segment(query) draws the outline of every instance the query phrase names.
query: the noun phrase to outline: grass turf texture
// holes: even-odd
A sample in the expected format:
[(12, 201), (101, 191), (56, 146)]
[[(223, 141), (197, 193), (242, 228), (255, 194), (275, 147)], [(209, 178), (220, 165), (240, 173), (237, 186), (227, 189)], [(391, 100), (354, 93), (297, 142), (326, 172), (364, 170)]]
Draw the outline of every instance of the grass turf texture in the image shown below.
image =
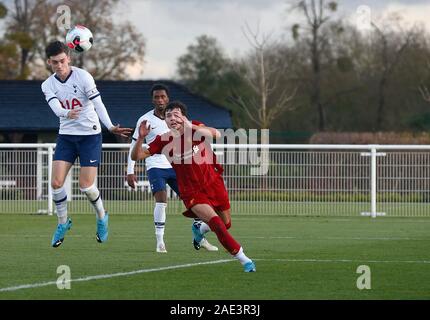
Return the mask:
[[(56, 217), (49, 216), (1, 214), (0, 219), (0, 299), (156, 299), (179, 300), (218, 299), (261, 300), (308, 299), (430, 299), (430, 218), (367, 218), (256, 216), (233, 216), (232, 234), (244, 246), (246, 254), (256, 261), (257, 273), (245, 274), (238, 261), (219, 262), (231, 258), (220, 245), (213, 233), (208, 235), (209, 241), (220, 248), (219, 252), (195, 251), (191, 243), (191, 220), (178, 215), (168, 215), (165, 238), (168, 254), (155, 253), (155, 238), (152, 217), (148, 215), (110, 215), (110, 228), (109, 241), (103, 245), (95, 241), (95, 215), (72, 215), (73, 227), (67, 234), (64, 243), (57, 249), (50, 247), (50, 241), (56, 225)], [(61, 265), (70, 266), (72, 279), (140, 270), (145, 272), (93, 280), (72, 282), (70, 290), (59, 290), (55, 284), (58, 276), (56, 268)], [(356, 271), (359, 265), (368, 265), (371, 271), (371, 290), (358, 290), (356, 284), (359, 275)], [(27, 284), (45, 283), (51, 281), (55, 283), (47, 286), (2, 292), (2, 289)], [(217, 263), (202, 265), (196, 263), (213, 261)]]

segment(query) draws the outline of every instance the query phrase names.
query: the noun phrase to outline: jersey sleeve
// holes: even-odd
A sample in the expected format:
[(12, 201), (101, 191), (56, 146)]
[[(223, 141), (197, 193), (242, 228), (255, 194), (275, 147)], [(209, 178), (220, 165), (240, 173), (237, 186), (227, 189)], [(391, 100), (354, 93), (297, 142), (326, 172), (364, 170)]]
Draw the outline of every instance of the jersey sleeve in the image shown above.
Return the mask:
[(204, 126), (204, 123), (201, 122), (196, 120), (192, 120), (191, 123), (198, 126)]
[(147, 150), (149, 151), (151, 155), (157, 154), (161, 154), (163, 147), (170, 141), (163, 141), (162, 137), (159, 134), (152, 142), (148, 144)]
[(132, 174), (134, 174), (135, 160), (134, 162), (131, 158), (131, 154), (135, 144), (135, 142), (133, 139), (130, 144), (128, 157), (127, 162), (127, 175)]
[(93, 104), (96, 112), (99, 118), (104, 125), (109, 131), (114, 126), (112, 123), (108, 113), (104, 104), (101, 99), (101, 98), (100, 94), (93, 99)]
[[(203, 142), (207, 139), (202, 135), (198, 134), (196, 134), (196, 130), (193, 129), (192, 131), (193, 141)], [(190, 122), (194, 125), (199, 126), (203, 126), (205, 125), (201, 122), (196, 120), (193, 120)]]
[(48, 104), (51, 108), (54, 113), (59, 117), (67, 117), (68, 114), (70, 110), (63, 109), (60, 101), (57, 97), (55, 93), (51, 88), (49, 85), (48, 81), (46, 81), (42, 83), (41, 88), (46, 100)]
[(41, 86), (41, 89), (44, 95), (46, 100), (48, 103), (52, 100), (54, 99), (58, 99), (54, 92), (50, 87), (48, 83), (48, 81), (44, 81)]
[[(208, 148), (208, 152), (212, 153), (212, 161), (215, 171), (219, 173), (221, 175), (224, 171), (224, 170), (223, 166), (219, 163), (218, 163), (217, 159), (216, 154), (215, 154), (209, 144)], [(193, 120), (192, 123), (192, 124), (200, 126), (204, 126), (205, 125), (201, 122)], [(203, 142), (205, 141), (205, 138), (203, 137), (202, 136), (200, 141)]]
[(97, 97), (101, 95), (97, 88), (93, 77), (90, 73), (84, 70), (82, 70), (81, 76), (83, 88), (85, 93), (89, 100), (92, 100)]

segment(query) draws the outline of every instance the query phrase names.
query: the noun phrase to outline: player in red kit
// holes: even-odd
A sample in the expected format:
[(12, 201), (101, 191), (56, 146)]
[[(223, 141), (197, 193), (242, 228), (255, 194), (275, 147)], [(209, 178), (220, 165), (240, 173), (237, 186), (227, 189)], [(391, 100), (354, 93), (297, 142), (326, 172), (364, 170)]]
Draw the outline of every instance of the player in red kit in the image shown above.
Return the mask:
[[(131, 154), (131, 158), (136, 161), (144, 159), (154, 154), (164, 154), (176, 172), (180, 196), (189, 212), (188, 216), (193, 214), (205, 222), (216, 235), (219, 241), (229, 253), (241, 262), (245, 272), (256, 272), (255, 263), (245, 255), (242, 247), (231, 235), (227, 229), (231, 227), (231, 216), (230, 205), (227, 192), (221, 175), (222, 167), (216, 163), (213, 152), (208, 141), (220, 137), (219, 131), (213, 128), (207, 127), (202, 123), (195, 121), (190, 122), (187, 118), (187, 109), (185, 105), (177, 100), (168, 104), (165, 110), (165, 120), (170, 131), (158, 136), (145, 149), (142, 145), (150, 130), (147, 125), (146, 120), (142, 122), (139, 128), (139, 135)], [(210, 230), (193, 230), (194, 236), (196, 240)]]

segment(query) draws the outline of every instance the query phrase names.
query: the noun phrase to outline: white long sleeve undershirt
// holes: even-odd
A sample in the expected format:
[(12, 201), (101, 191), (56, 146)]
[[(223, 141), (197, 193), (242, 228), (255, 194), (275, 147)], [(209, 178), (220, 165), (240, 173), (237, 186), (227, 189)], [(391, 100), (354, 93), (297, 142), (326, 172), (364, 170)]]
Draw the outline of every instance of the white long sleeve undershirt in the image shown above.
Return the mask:
[(59, 117), (67, 117), (68, 114), (70, 110), (69, 110), (62, 108), (60, 101), (59, 102), (58, 98), (52, 98), (48, 103), (51, 108), (55, 114)]
[(131, 154), (134, 146), (136, 142), (135, 140), (132, 140), (130, 146), (128, 157), (127, 168), (127, 174), (134, 174), (135, 160), (134, 162), (131, 158)]
[(112, 123), (108, 113), (104, 104), (102, 101), (101, 96), (98, 96), (92, 100), (90, 100), (94, 103), (95, 110), (100, 120), (108, 130), (111, 130), (114, 126)]

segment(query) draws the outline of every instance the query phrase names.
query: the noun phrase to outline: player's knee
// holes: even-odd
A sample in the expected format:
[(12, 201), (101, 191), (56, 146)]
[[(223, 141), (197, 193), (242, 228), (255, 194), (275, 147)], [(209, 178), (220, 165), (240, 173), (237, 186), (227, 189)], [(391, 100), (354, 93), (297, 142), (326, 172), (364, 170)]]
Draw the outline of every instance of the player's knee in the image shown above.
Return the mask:
[(96, 188), (95, 184), (93, 183), (84, 183), (80, 182), (79, 187), (80, 187), (80, 191), (82, 192), (86, 192), (94, 188)]
[(95, 200), (99, 197), (100, 193), (96, 186), (94, 185), (93, 185), (89, 187), (80, 187), (81, 192), (83, 192), (88, 198), (89, 199), (93, 201)]
[(64, 183), (64, 182), (57, 179), (53, 179), (51, 182), (51, 187), (54, 189), (58, 189), (62, 187)]
[(167, 203), (167, 192), (164, 190), (159, 190), (153, 194), (155, 199), (157, 203)]
[(231, 220), (229, 220), (226, 224), (225, 222), (225, 226), (227, 230), (231, 228)]

